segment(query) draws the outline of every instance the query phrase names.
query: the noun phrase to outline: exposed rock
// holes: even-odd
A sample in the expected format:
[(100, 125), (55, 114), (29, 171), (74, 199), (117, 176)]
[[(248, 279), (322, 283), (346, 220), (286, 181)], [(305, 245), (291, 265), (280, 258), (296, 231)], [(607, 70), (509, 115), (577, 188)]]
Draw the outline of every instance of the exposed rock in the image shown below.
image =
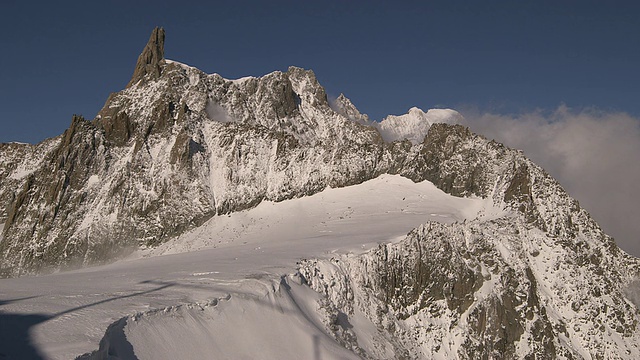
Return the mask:
[[(639, 260), (617, 252), (609, 252), (607, 242), (595, 241), (578, 249), (565, 246), (563, 241), (537, 229), (530, 229), (525, 214), (514, 214), (510, 217), (487, 221), (479, 220), (448, 225), (432, 222), (413, 230), (401, 243), (382, 245), (360, 256), (343, 256), (330, 260), (308, 260), (301, 262), (299, 272), (305, 282), (325, 296), (324, 309), (330, 314), (345, 314), (345, 321), (360, 321), (364, 317), (379, 329), (381, 341), (373, 348), (367, 338), (360, 343), (355, 335), (333, 330), (328, 319), (325, 327), (340, 341), (350, 342), (349, 347), (360, 349), (365, 358), (385, 358), (384, 353), (409, 354), (407, 358), (514, 359), (638, 358), (640, 351), (636, 345), (640, 337), (638, 308), (625, 298), (626, 285), (638, 276)], [(607, 265), (586, 266), (574, 260), (597, 252)], [(587, 239), (590, 235), (580, 234), (580, 238)], [(531, 252), (532, 247), (538, 249), (537, 255)], [(589, 288), (598, 289), (590, 295)]]
[[(27, 176), (16, 196), (15, 201), (10, 204), (4, 230), (3, 240), (0, 244), (0, 254), (2, 254), (2, 272), (19, 274), (26, 270), (31, 271), (45, 271), (62, 265), (67, 266), (76, 261), (79, 255), (84, 255), (87, 247), (86, 243), (71, 240), (77, 228), (73, 224), (79, 221), (86, 210), (86, 191), (87, 183), (92, 175), (102, 173), (108, 169), (110, 157), (102, 132), (80, 116), (73, 115), (71, 125), (62, 136), (59, 142), (46, 156), (35, 171)], [(29, 239), (39, 239), (26, 247), (24, 243)], [(120, 250), (114, 248), (110, 255)]]
[(366, 114), (361, 114), (352, 102), (345, 95), (341, 93), (336, 99), (333, 104), (332, 108), (337, 112), (355, 122), (358, 122), (364, 125), (372, 125), (373, 123)]
[(164, 63), (164, 49), (165, 33), (164, 28), (156, 27), (152, 33), (147, 44), (138, 58), (133, 75), (127, 86), (128, 87), (132, 86), (142, 80), (151, 81), (160, 77)]

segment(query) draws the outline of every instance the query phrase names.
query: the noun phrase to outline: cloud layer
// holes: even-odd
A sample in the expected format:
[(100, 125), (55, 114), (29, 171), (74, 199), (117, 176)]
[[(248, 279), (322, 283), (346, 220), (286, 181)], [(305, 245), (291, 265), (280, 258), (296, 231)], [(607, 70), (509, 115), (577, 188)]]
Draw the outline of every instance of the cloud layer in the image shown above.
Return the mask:
[(474, 131), (501, 142), (508, 146), (523, 150), (526, 155), (560, 181), (564, 188), (588, 211), (607, 233), (614, 237), (621, 248), (636, 256), (640, 256), (640, 156), (640, 120), (623, 113), (611, 113), (590, 109), (575, 112), (563, 105), (552, 113), (536, 112), (512, 116), (483, 113), (476, 110), (463, 111), (466, 124)]

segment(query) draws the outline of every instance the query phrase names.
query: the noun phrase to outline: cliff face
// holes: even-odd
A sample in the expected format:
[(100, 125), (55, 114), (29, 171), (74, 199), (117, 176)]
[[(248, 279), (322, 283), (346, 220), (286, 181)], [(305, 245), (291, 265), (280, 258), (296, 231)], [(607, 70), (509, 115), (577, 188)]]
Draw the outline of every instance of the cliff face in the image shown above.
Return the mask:
[(137, 61), (133, 76), (127, 86), (127, 88), (142, 81), (150, 81), (158, 79), (162, 73), (164, 62), (164, 50), (165, 32), (163, 28), (155, 28), (153, 31), (147, 44), (140, 55)]

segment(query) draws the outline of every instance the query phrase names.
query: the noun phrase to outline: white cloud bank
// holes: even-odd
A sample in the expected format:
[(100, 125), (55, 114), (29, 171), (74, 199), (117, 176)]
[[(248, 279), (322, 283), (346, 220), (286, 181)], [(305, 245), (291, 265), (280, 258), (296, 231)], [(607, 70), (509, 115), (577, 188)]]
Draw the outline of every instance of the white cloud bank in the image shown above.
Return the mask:
[(640, 256), (640, 173), (640, 120), (623, 113), (609, 113), (591, 109), (576, 112), (562, 105), (552, 113), (535, 112), (521, 115), (499, 115), (479, 112), (475, 110), (463, 111), (466, 124), (474, 131), (501, 142), (508, 146), (523, 150), (527, 156), (554, 176), (573, 197), (588, 211), (607, 233), (614, 237), (621, 248), (636, 256)]

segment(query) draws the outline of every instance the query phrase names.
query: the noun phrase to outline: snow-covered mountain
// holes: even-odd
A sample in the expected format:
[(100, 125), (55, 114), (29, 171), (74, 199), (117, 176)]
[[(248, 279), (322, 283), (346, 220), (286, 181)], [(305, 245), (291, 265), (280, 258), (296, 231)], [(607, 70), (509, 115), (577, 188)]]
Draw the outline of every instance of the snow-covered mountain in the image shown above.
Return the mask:
[[(2, 276), (15, 276), (108, 262), (136, 251), (152, 255), (220, 246), (221, 242), (241, 241), (257, 249), (273, 240), (280, 245), (264, 255), (281, 271), (290, 257), (284, 247), (307, 249), (297, 269), (285, 275), (264, 264), (269, 273), (242, 274), (258, 281), (271, 307), (292, 309), (310, 337), (323, 335), (321, 344), (338, 358), (346, 353), (365, 358), (640, 358), (637, 295), (633, 289), (640, 273), (640, 261), (624, 253), (554, 179), (520, 152), (478, 135), (459, 125), (460, 115), (452, 110), (411, 110), (404, 116), (390, 116), (377, 124), (364, 115), (343, 95), (331, 103), (312, 71), (294, 67), (262, 76), (230, 80), (164, 58), (164, 31), (156, 28), (139, 58), (132, 79), (125, 89), (112, 95), (92, 122), (74, 115), (70, 128), (60, 136), (36, 145), (0, 144), (0, 220), (4, 220), (0, 250)], [(422, 184), (415, 203), (437, 202), (430, 212), (401, 205), (415, 188), (405, 184), (395, 198), (370, 192), (367, 216), (349, 227), (342, 223), (324, 229), (336, 208), (305, 217), (305, 206), (286, 211), (301, 218), (280, 224), (261, 210), (271, 203), (286, 209), (287, 199), (301, 204), (326, 195), (329, 188), (361, 189), (369, 180), (390, 179)], [(192, 299), (178, 309), (157, 307), (134, 316), (126, 315), (111, 326), (94, 358), (108, 355), (121, 332), (127, 333), (128, 346), (151, 358), (155, 357), (149, 334), (187, 333), (195, 328), (166, 320), (165, 316), (207, 324), (202, 340), (219, 332), (210, 308), (230, 299), (221, 295), (215, 299)], [(391, 203), (421, 216), (419, 223), (396, 222), (398, 213), (373, 211)], [(213, 285), (223, 287), (216, 279), (194, 284), (172, 274), (171, 281), (191, 288)], [(326, 246), (352, 250), (323, 255), (313, 244), (319, 240)], [(86, 272), (59, 276), (70, 284), (82, 284)], [(246, 216), (240, 236), (230, 219)], [(357, 243), (380, 243), (371, 250), (351, 248)], [(354, 204), (341, 210), (340, 220), (353, 213)], [(273, 230), (263, 223), (254, 233), (246, 230), (264, 221), (275, 225)], [(253, 303), (246, 310), (258, 318), (261, 312)], [(433, 185), (447, 196), (433, 195)], [(307, 203), (317, 211), (322, 202)], [(20, 278), (5, 282), (15, 288)], [(239, 286), (237, 293), (256, 291)], [(362, 241), (355, 233), (360, 232), (370, 241)], [(128, 262), (129, 274), (138, 267)], [(288, 323), (274, 311), (274, 319)], [(382, 223), (395, 230), (385, 233)], [(314, 226), (299, 230), (305, 222)]]
[[(408, 142), (385, 142), (377, 128), (361, 122), (363, 117), (345, 97), (340, 98), (341, 108), (336, 111), (330, 106), (325, 92), (312, 71), (292, 67), (286, 72), (277, 71), (259, 78), (228, 79), (164, 58), (164, 31), (157, 28), (139, 58), (134, 74), (127, 88), (110, 96), (105, 105), (92, 122), (74, 115), (70, 128), (61, 136), (36, 145), (8, 144), (0, 156), (2, 216), (5, 221), (4, 240), (0, 245), (2, 274), (19, 275), (100, 263), (125, 254), (141, 246), (153, 246), (200, 224), (213, 216), (253, 207), (264, 200), (277, 201), (312, 194), (329, 187), (339, 187), (360, 183), (384, 173), (413, 173), (416, 180), (421, 176), (408, 157), (414, 156), (415, 150)], [(407, 121), (399, 121), (394, 140), (405, 137), (414, 142), (436, 118), (430, 115), (421, 120), (411, 115)], [(393, 120), (382, 122), (385, 134), (391, 131)], [(412, 126), (419, 130), (419, 134), (412, 134)]]
[(419, 358), (493, 358), (634, 359), (640, 357), (637, 301), (634, 296), (640, 262), (619, 249), (575, 200), (570, 198), (556, 181), (520, 153), (459, 128), (457, 132), (449, 126), (433, 126), (423, 144), (431, 144), (431, 150), (425, 158), (442, 157), (429, 180), (448, 193), (464, 196), (474, 195), (492, 199), (494, 204), (511, 211), (503, 216), (444, 224), (433, 220), (413, 230), (401, 242), (382, 245), (364, 254), (304, 261), (299, 270), (302, 281), (326, 296), (322, 306), (334, 319), (338, 317), (366, 319), (378, 332), (375, 344), (358, 341), (360, 328), (331, 327), (336, 338), (366, 358)]

